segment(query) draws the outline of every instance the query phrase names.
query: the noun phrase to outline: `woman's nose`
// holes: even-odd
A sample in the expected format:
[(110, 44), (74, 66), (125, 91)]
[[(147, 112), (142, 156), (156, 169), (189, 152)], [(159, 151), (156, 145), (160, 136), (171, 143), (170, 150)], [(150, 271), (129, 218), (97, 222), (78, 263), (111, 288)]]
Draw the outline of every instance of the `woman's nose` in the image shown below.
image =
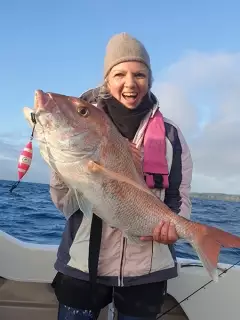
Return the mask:
[(136, 84), (135, 79), (133, 74), (127, 74), (125, 78), (125, 87), (130, 88), (132, 88), (136, 86)]

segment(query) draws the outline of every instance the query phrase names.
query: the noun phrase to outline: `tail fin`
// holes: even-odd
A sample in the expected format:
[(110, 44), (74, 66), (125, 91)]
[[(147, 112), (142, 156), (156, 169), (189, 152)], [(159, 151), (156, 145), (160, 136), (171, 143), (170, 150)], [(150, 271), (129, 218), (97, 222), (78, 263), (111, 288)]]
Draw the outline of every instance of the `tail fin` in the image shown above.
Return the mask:
[(218, 281), (218, 274), (217, 269), (218, 257), (220, 252), (221, 246), (228, 248), (233, 247), (240, 248), (240, 237), (231, 234), (214, 227), (203, 225), (198, 225), (197, 229), (193, 236), (191, 243), (198, 255), (201, 261), (208, 272), (212, 279), (216, 282)]

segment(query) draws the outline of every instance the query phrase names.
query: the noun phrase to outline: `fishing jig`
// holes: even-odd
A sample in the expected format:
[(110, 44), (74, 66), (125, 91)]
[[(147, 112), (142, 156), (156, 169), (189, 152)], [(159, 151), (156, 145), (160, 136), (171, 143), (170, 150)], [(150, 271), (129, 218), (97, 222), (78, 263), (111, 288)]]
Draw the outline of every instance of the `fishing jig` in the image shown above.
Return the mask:
[(10, 189), (10, 193), (11, 192), (17, 187), (21, 180), (25, 175), (29, 169), (31, 165), (33, 154), (33, 150), (32, 143), (36, 121), (35, 114), (33, 113), (31, 113), (31, 119), (34, 125), (33, 126), (32, 132), (30, 138), (30, 140), (26, 145), (20, 155), (18, 162), (18, 181), (15, 182)]

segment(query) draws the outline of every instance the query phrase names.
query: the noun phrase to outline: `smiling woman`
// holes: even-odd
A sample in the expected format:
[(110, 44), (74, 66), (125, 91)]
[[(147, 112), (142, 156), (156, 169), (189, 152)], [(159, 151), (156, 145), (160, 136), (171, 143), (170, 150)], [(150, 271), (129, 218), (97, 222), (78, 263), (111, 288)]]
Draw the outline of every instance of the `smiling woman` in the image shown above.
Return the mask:
[(112, 95), (114, 97), (128, 108), (131, 109), (137, 108), (143, 98), (147, 94), (149, 87), (149, 71), (146, 66), (139, 62), (123, 62), (118, 65), (113, 67), (109, 73), (106, 79), (107, 87)]
[[(172, 245), (177, 241), (178, 237), (175, 226), (169, 223), (159, 223), (149, 235), (143, 234), (138, 243), (133, 243), (119, 228), (113, 228), (94, 214), (92, 219), (87, 219), (84, 213), (80, 210), (73, 191), (61, 180), (57, 173), (53, 171), (50, 186), (51, 197), (57, 208), (61, 210), (67, 218), (66, 226), (58, 252), (58, 256), (55, 266), (58, 272), (53, 284), (59, 303), (59, 320), (68, 318), (75, 319), (92, 319), (97, 317), (101, 309), (113, 300), (120, 320), (143, 319), (153, 320), (161, 311), (166, 295), (166, 281), (177, 276), (177, 268), (176, 259)], [(137, 169), (144, 177), (147, 185), (156, 196), (161, 200), (175, 213), (190, 219), (191, 205), (189, 195), (192, 176), (192, 162), (189, 149), (181, 132), (177, 126), (162, 116), (157, 99), (151, 91), (152, 81), (152, 73), (149, 55), (141, 42), (126, 33), (121, 33), (112, 37), (107, 45), (104, 63), (103, 85), (84, 93), (81, 98), (106, 112), (118, 130), (132, 145), (136, 145), (139, 150), (134, 149), (138, 160), (135, 164)], [(116, 147), (116, 151), (123, 156), (124, 152)], [(125, 197), (122, 205), (126, 208), (127, 202)], [(120, 170), (120, 166), (111, 170)], [(93, 209), (97, 215), (98, 208)], [(117, 209), (112, 205), (112, 211)]]
[(145, 48), (141, 42), (125, 33), (121, 33), (111, 38), (106, 49), (107, 54), (105, 55), (104, 66), (104, 80), (103, 91), (110, 92), (111, 95), (119, 101), (126, 107), (132, 109), (137, 107), (152, 85), (152, 75), (150, 62), (150, 58)]

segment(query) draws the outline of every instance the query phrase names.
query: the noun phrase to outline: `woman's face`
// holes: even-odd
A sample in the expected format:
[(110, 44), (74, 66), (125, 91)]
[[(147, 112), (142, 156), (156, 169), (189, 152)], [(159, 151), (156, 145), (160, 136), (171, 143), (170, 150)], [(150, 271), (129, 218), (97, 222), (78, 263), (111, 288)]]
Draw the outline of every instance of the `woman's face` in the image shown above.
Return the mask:
[(124, 62), (117, 65), (112, 68), (108, 76), (107, 81), (108, 89), (113, 97), (119, 101), (126, 107), (130, 109), (136, 108), (140, 103), (148, 91), (149, 87), (149, 71), (147, 67), (143, 64), (139, 62), (132, 61), (130, 62)]

